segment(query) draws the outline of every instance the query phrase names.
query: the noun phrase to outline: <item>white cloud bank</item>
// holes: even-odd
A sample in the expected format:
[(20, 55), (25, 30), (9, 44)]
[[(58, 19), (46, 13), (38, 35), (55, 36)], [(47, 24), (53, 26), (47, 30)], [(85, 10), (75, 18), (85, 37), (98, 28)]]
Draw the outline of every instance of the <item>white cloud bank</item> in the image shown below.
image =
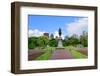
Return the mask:
[(73, 35), (74, 34), (81, 35), (83, 31), (87, 31), (88, 29), (88, 18), (83, 18), (78, 20), (77, 20), (71, 23), (67, 24), (67, 32), (69, 36)]
[[(32, 29), (34, 30), (29, 30), (28, 36), (31, 37), (36, 36), (34, 37), (44, 36), (42, 35), (46, 32), (45, 31), (41, 31), (37, 29)], [(53, 33), (54, 37), (55, 39), (57, 35), (59, 37), (58, 31), (56, 31)], [(64, 35), (62, 35), (62, 39), (64, 39)], [(50, 34), (50, 33), (49, 32), (49, 34)]]
[(34, 30), (29, 30), (29, 37), (35, 36), (38, 37), (43, 35), (44, 31), (41, 31), (37, 29), (32, 29)]
[[(54, 37), (55, 39), (57, 35), (59, 37), (58, 31), (55, 31), (54, 33)], [(63, 34), (61, 35), (62, 39), (64, 39), (64, 35)]]
[[(67, 35), (70, 36), (74, 34), (81, 35), (83, 31), (87, 31), (88, 29), (88, 18), (82, 18), (66, 25)], [(28, 35), (29, 37), (36, 36), (36, 37), (43, 36), (43, 33), (45, 33), (45, 31), (41, 31), (37, 29), (32, 29), (34, 30), (29, 30), (29, 34)], [(55, 39), (56, 36), (60, 37), (59, 36), (58, 31), (55, 31), (53, 34)], [(65, 35), (63, 33), (61, 36), (63, 40)], [(49, 34), (50, 36), (50, 33)]]

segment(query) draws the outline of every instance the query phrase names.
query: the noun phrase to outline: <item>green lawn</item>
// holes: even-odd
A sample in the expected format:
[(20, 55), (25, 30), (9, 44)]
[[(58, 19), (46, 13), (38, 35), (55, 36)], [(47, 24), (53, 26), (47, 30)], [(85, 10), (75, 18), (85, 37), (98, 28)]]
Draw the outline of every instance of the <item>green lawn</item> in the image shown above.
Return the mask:
[[(45, 52), (45, 53), (35, 59), (36, 60), (49, 60), (52, 55), (52, 54), (55, 49), (55, 47), (47, 47), (43, 49)], [(76, 59), (87, 58), (87, 56), (79, 52), (74, 48), (76, 47), (70, 46), (64, 48), (66, 49), (66, 50), (70, 52), (71, 52), (72, 56)]]
[(73, 56), (74, 57), (78, 59), (83, 58), (87, 58), (87, 56), (79, 52), (74, 48), (76, 47), (70, 46), (65, 48), (68, 49), (71, 53)]
[(47, 51), (45, 53), (35, 59), (36, 60), (49, 60), (52, 54), (52, 51), (56, 49), (53, 47), (48, 47), (44, 49), (43, 50)]
[(72, 55), (76, 58), (87, 58), (87, 56), (81, 53), (76, 51), (77, 50), (71, 50)]

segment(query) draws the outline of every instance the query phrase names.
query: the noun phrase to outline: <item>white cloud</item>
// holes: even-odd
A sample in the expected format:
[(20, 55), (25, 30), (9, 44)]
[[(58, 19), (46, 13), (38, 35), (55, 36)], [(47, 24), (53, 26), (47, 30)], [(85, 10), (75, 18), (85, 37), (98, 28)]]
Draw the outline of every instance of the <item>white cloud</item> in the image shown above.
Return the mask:
[(83, 31), (87, 31), (88, 29), (88, 18), (83, 18), (78, 20), (77, 20), (71, 23), (67, 24), (67, 32), (70, 37), (73, 33), (74, 34), (81, 35)]
[(29, 37), (35, 36), (38, 37), (43, 35), (44, 31), (41, 31), (37, 29), (32, 29), (34, 30), (29, 30)]
[(54, 39), (57, 35), (59, 37), (58, 31), (55, 31), (54, 34)]
[[(59, 37), (58, 31), (55, 31), (54, 33), (54, 37), (55, 39), (57, 35)], [(64, 39), (64, 35), (63, 34), (61, 35), (62, 39)]]

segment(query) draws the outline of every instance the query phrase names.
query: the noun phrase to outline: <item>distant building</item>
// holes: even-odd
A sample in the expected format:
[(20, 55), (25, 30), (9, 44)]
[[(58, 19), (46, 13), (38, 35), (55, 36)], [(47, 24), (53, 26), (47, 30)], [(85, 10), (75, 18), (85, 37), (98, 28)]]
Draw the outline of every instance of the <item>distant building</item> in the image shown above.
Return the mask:
[(50, 39), (54, 39), (54, 35), (52, 33), (50, 36)]
[(49, 33), (44, 33), (44, 36), (47, 36), (49, 39)]

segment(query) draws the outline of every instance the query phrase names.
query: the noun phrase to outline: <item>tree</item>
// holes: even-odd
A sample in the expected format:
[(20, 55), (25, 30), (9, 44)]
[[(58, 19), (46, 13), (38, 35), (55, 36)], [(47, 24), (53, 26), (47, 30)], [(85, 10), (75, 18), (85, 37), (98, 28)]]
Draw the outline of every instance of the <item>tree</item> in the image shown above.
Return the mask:
[(85, 47), (89, 46), (88, 45), (88, 33), (84, 31), (83, 32), (83, 33), (80, 37), (80, 43)]
[(64, 39), (67, 40), (70, 38), (67, 36), (66, 35)]
[(49, 46), (53, 47), (57, 47), (58, 41), (55, 39), (50, 39), (49, 42)]
[(35, 47), (33, 43), (31, 42), (32, 43), (28, 43), (28, 48), (30, 49), (34, 49)]
[(37, 37), (31, 37), (29, 38), (28, 39), (28, 47), (29, 49), (33, 49), (38, 46), (38, 41), (37, 43), (38, 39)]
[(39, 46), (42, 47), (46, 47), (48, 44), (49, 40), (47, 36), (40, 36), (38, 39)]
[(66, 35), (63, 41), (62, 39), (63, 45), (64, 46), (68, 46), (69, 44), (69, 37), (67, 36)]
[(79, 44), (79, 39), (77, 35), (75, 34), (73, 34), (73, 35), (69, 37), (67, 36), (65, 36), (65, 39), (63, 41), (63, 45), (66, 46), (72, 45), (73, 46), (77, 46), (75, 45)]

